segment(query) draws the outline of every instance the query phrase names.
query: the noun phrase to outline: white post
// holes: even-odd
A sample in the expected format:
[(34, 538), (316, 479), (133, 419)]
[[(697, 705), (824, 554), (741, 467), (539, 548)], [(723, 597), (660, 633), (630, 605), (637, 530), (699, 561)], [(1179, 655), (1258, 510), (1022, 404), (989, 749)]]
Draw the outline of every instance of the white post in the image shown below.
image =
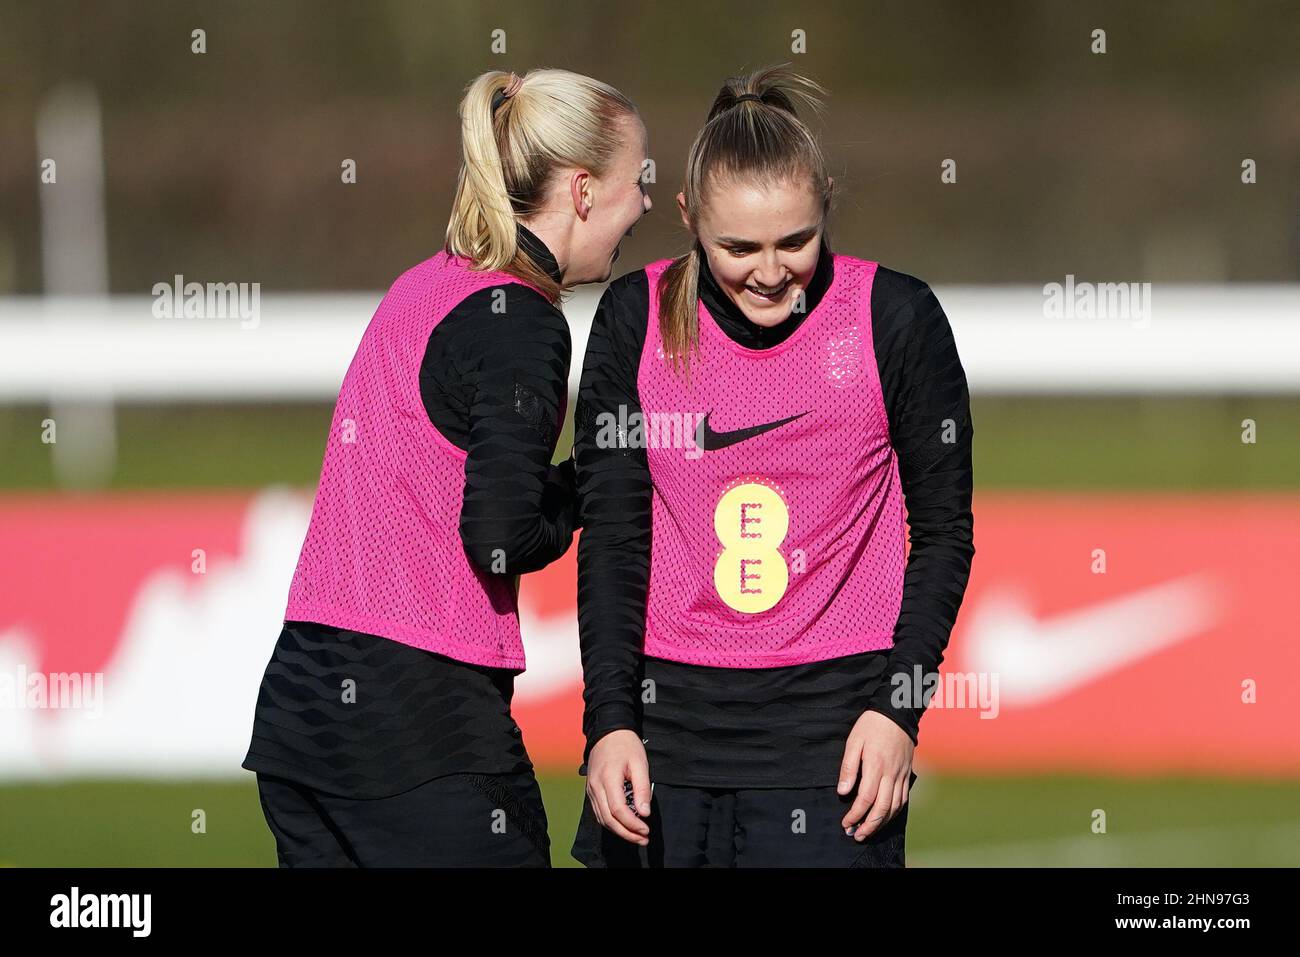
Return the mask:
[[(78, 302), (97, 307), (106, 304), (109, 291), (100, 106), (95, 90), (85, 83), (69, 82), (54, 88), (41, 102), (37, 116), (37, 146), (41, 168), (53, 161), (53, 183), (38, 178), (40, 193), (42, 260), (46, 296), (57, 297), (50, 306), (50, 322), (74, 317)], [(100, 487), (110, 481), (116, 465), (116, 428), (112, 395), (86, 400), (61, 399), (56, 392), (50, 398), (50, 416), (55, 422), (56, 437), (52, 451), (55, 479), (62, 487)]]

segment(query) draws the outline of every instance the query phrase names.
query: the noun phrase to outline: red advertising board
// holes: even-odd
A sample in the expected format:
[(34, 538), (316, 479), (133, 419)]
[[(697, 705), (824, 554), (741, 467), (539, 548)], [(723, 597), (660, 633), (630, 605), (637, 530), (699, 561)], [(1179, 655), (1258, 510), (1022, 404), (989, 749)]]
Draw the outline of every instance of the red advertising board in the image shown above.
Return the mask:
[[(917, 760), (930, 766), (974, 771), (1083, 770), (1139, 775), (1172, 772), (1292, 776), (1300, 770), (1300, 655), (1290, 606), (1300, 559), (1300, 495), (1087, 494), (1002, 493), (978, 495), (975, 508), (975, 556), (971, 582), (922, 728)], [(260, 667), (269, 655), (310, 506), (309, 492), (274, 493), (136, 493), (87, 496), (22, 495), (0, 498), (0, 520), (6, 546), (0, 553), (0, 664), (33, 672), (105, 672), (109, 688), (173, 682), (208, 704), (203, 714), (235, 751), (245, 746)], [(523, 580), (521, 611), (530, 667), (518, 684), (517, 715), (536, 764), (577, 766), (580, 751), (580, 674), (575, 617), (576, 547), (555, 565)], [(153, 723), (169, 721), (138, 694), (117, 704), (122, 748), (149, 751)], [(203, 697), (207, 681), (249, 683), (240, 693)], [(70, 744), (57, 766), (75, 771), (80, 757)], [(241, 656), (241, 670), (222, 669), (221, 656)], [(44, 716), (12, 733), (36, 735)], [(191, 643), (190, 633), (209, 627), (218, 634)], [(216, 746), (208, 763), (225, 765), (227, 752)]]

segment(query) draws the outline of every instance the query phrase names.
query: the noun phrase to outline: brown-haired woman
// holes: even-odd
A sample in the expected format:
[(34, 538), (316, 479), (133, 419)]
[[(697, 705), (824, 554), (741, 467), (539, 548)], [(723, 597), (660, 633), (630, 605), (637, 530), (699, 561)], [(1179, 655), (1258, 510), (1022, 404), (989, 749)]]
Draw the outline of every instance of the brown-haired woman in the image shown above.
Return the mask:
[[(797, 99), (816, 104), (820, 86), (782, 67), (727, 80), (691, 149), (679, 207), (695, 243), (687, 254), (615, 280), (601, 301), (583, 366), (575, 442), (583, 531), (579, 548), (579, 619), (584, 669), (587, 799), (572, 854), (590, 866), (901, 866), (917, 726), (926, 701), (914, 677), (936, 673), (967, 583), (972, 558), (971, 427), (967, 386), (947, 319), (926, 283), (871, 261), (831, 253), (825, 237), (833, 187), (818, 141), (794, 112)], [(913, 546), (905, 555), (904, 500)]]

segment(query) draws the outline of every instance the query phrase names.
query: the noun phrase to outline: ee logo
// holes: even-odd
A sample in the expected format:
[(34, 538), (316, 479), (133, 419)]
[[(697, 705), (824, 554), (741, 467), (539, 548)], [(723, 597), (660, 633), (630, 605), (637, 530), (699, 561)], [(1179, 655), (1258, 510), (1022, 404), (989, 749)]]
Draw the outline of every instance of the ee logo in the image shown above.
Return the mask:
[(714, 569), (715, 588), (724, 602), (736, 611), (752, 614), (771, 609), (785, 594), (789, 581), (789, 570), (784, 558), (778, 550), (789, 530), (789, 513), (785, 502), (775, 490), (763, 484), (747, 483), (728, 490), (720, 499), (715, 509), (714, 520), (715, 534), (723, 546)]

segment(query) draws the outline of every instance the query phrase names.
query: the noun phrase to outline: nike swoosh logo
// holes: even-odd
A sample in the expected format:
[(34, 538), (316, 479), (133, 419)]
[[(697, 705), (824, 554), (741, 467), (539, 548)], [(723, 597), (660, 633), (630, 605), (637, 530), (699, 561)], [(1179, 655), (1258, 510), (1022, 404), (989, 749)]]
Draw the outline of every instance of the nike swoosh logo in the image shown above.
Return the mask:
[(1223, 594), (1212, 576), (1201, 572), (1041, 618), (1032, 613), (1027, 597), (1011, 591), (985, 596), (966, 620), (964, 667), (974, 671), (999, 674), (1001, 703), (1027, 707), (1050, 701), (1099, 680), (1165, 648), (1187, 640), (1216, 626), (1223, 616)]
[(696, 445), (706, 451), (715, 451), (730, 446), (772, 430), (796, 420), (807, 414), (807, 412), (772, 422), (737, 430), (718, 432), (711, 429), (709, 425), (710, 413), (706, 414), (697, 427)]

